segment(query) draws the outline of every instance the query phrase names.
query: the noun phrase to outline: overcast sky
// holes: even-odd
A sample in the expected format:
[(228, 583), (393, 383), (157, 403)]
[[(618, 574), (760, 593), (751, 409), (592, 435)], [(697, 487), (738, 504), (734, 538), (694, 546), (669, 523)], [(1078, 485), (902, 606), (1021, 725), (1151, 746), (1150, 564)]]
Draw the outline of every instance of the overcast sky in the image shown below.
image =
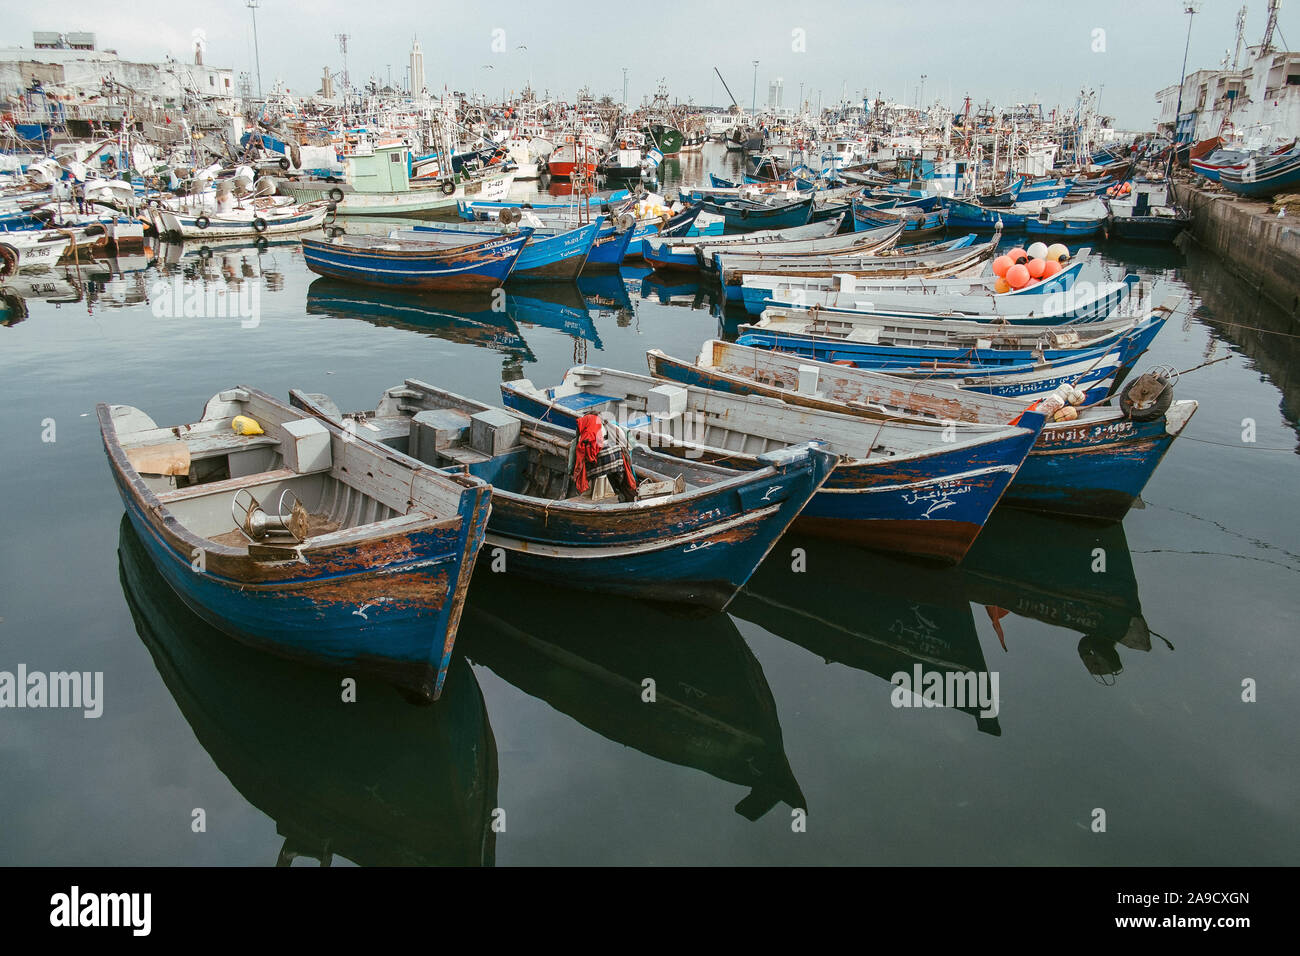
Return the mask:
[[(434, 3), (424, 0), (369, 2), (262, 0), (257, 15), (263, 87), (281, 78), (295, 94), (315, 92), (325, 66), (338, 73), (343, 64), (335, 34), (350, 34), (348, 64), (354, 85), (371, 76), (404, 84), (411, 38), (420, 38), (429, 88), (487, 91), (496, 96), (528, 84), (571, 99), (582, 85), (620, 100), (626, 66), (630, 102), (638, 103), (664, 79), (674, 97), (700, 104), (731, 102), (712, 70), (716, 64), (742, 107), (751, 106), (757, 58), (758, 102), (766, 103), (768, 81), (783, 77), (785, 105), (796, 105), (802, 85), (805, 98), (830, 103), (864, 90), (908, 103), (916, 101), (924, 73), (924, 100), (940, 99), (957, 108), (968, 93), (976, 104), (1035, 101), (1069, 108), (1082, 88), (1101, 91), (1101, 108), (1125, 128), (1148, 129), (1157, 113), (1153, 93), (1179, 79), (1187, 24), (1184, 0), (1092, 0), (1080, 4), (925, 0), (897, 4), (880, 2), (663, 0), (597, 3), (496, 0), (492, 3)], [(206, 31), (206, 64), (250, 71), (256, 91), (251, 16), (243, 0), (178, 3), (173, 0), (133, 0), (125, 4), (65, 0), (56, 12), (39, 10), (42, 4), (9, 3), (0, 32), (0, 44), (30, 47), (32, 30), (93, 31), (99, 44), (133, 60), (191, 59), (193, 30)], [(1217, 67), (1232, 46), (1239, 0), (1201, 0), (1193, 27), (1188, 69)], [(1265, 27), (1266, 0), (1249, 0), (1246, 42), (1258, 43)], [(1280, 15), (1281, 40), (1300, 44), (1300, 2)]]

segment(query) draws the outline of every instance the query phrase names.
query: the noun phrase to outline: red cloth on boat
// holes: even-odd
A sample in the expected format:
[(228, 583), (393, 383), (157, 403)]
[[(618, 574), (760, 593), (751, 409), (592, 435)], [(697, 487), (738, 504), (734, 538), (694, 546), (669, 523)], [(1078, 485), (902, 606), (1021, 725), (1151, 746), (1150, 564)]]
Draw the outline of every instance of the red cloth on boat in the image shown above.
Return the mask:
[(574, 467), (574, 482), (579, 493), (585, 492), (590, 484), (587, 475), (587, 465), (595, 463), (603, 444), (603, 426), (598, 416), (594, 414), (587, 414), (578, 419), (578, 441)]
[(626, 449), (621, 441), (616, 440), (606, 445), (604, 424), (596, 414), (586, 414), (578, 420), (578, 434), (573, 471), (574, 484), (579, 493), (584, 493), (589, 486), (591, 476), (609, 475), (613, 484), (622, 492), (625, 500), (634, 500), (637, 484)]

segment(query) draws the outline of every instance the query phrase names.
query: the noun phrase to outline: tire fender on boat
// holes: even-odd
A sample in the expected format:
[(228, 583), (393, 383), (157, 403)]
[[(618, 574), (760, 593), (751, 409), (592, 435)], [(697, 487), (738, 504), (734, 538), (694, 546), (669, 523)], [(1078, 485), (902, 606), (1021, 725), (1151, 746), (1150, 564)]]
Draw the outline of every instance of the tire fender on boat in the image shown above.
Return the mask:
[(13, 246), (4, 243), (0, 243), (0, 277), (8, 277), (18, 270), (19, 256), (17, 251)]
[(450, 196), (454, 193), (456, 188), (454, 183), (450, 180), (443, 183), (441, 188), (443, 195)]
[(210, 219), (205, 215), (201, 215), (195, 219), (195, 226), (201, 230), (206, 230), (210, 224)]
[(255, 232), (260, 234), (265, 232), (268, 226), (266, 220), (260, 217), (257, 217), (252, 220), (252, 226)]
[(1119, 404), (1126, 417), (1135, 421), (1153, 421), (1163, 416), (1172, 403), (1174, 390), (1169, 371), (1165, 369), (1154, 369), (1143, 374), (1127, 384), (1121, 392)]
[(341, 202), (345, 196), (343, 192), (338, 186), (330, 189), (328, 196), (330, 200), (336, 203)]

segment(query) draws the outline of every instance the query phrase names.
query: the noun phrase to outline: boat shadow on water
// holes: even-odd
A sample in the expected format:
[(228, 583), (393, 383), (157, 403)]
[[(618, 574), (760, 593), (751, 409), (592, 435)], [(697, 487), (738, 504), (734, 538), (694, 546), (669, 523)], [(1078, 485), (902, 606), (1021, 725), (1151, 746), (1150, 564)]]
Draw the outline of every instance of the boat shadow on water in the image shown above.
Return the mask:
[(379, 680), (358, 676), (355, 702), (343, 702), (339, 674), (266, 655), (237, 643), (205, 623), (182, 602), (159, 573), (128, 518), (122, 518), (118, 549), (121, 586), (139, 635), (187, 723), (219, 769), (248, 802), (273, 819), (283, 842), (276, 865), (288, 865), (296, 857), (314, 858), (327, 866), (335, 854), (362, 865), (493, 865), (496, 853), (491, 813), (497, 804), (497, 749), (481, 692), (471, 669), (459, 654), (452, 661), (450, 682), (436, 706), (415, 706)]
[(436, 337), (454, 343), (474, 345), (503, 353), (517, 361), (532, 362), (536, 359), (509, 309), (494, 308), (495, 301), (492, 292), (436, 293), (377, 289), (326, 278), (318, 278), (307, 289), (306, 314), (365, 321), (377, 326), (402, 329)]
[[(993, 514), (960, 566), (939, 568), (859, 550), (834, 541), (788, 534), (730, 607), (733, 614), (830, 661), (872, 674), (889, 684), (898, 672), (912, 676), (916, 669), (943, 674), (988, 674), (990, 668), (976, 628), (976, 615), (989, 617), (1000, 645), (990, 652), (1017, 652), (1017, 628), (1008, 615), (1050, 624), (1079, 634), (1077, 650), (1084, 667), (1099, 683), (1112, 684), (1123, 670), (1119, 647), (1149, 652), (1152, 636), (1143, 616), (1127, 541), (1121, 523), (1103, 525), (1001, 508)], [(956, 707), (974, 717), (979, 731), (1000, 736), (998, 716), (980, 716), (980, 705)], [(785, 555), (802, 548), (808, 571), (796, 574)]]
[(779, 803), (806, 810), (806, 801), (789, 765), (773, 695), (760, 665), (727, 613), (692, 614), (670, 606), (594, 594), (569, 592), (492, 571), (480, 563), (465, 608), (458, 645), (470, 659), (601, 736), (662, 761), (700, 770), (724, 781), (751, 789), (734, 809), (749, 820), (757, 820)]

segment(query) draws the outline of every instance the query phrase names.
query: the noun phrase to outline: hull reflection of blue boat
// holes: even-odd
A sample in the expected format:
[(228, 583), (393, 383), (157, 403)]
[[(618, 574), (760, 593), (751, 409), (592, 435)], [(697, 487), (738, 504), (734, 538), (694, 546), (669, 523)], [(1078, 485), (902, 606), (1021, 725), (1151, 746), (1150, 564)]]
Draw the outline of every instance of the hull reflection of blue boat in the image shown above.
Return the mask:
[(604, 272), (581, 276), (576, 285), (589, 310), (616, 310), (630, 313), (634, 310), (627, 283), (621, 272)]
[(309, 285), (306, 300), (306, 313), (352, 320), (361, 319), (377, 325), (414, 331), (449, 341), (473, 345), (516, 356), (531, 363), (535, 358), (509, 310), (494, 309), (491, 297), (483, 294), (465, 293), (446, 293), (434, 296), (415, 292), (366, 288), (327, 278), (319, 278)]
[(582, 296), (575, 287), (569, 286), (554, 289), (555, 295), (545, 295), (549, 290), (544, 287), (533, 290), (525, 284), (515, 287), (506, 295), (506, 309), (517, 323), (546, 328), (591, 342), (598, 349), (602, 348), (600, 337)]
[[(819, 555), (816, 579), (789, 573), (788, 565), (769, 561), (755, 574), (731, 609), (731, 613), (816, 655), (828, 664), (839, 664), (879, 678), (878, 692), (888, 694), (897, 674), (913, 679), (916, 668), (943, 675), (945, 683), (959, 675), (973, 675), (990, 687), (986, 662), (968, 600), (962, 592), (964, 564), (956, 568), (927, 568), (906, 560), (864, 552), (841, 543), (808, 538), (797, 534), (788, 535), (782, 545)], [(997, 707), (981, 705), (975, 692), (952, 708), (972, 717), (979, 732), (1001, 736)]]
[(476, 676), (459, 653), (453, 661), (446, 690), (436, 707), (415, 707), (393, 691), (360, 678), (356, 700), (340, 707), (337, 675), (298, 666), (235, 644), (188, 609), (159, 573), (129, 518), (122, 518), (118, 548), (121, 586), (137, 630), (161, 677), (199, 743), (245, 800), (272, 819), (283, 841), (276, 864), (287, 865), (298, 856), (329, 864), (335, 854), (360, 865), (389, 866), (430, 865), (492, 866), (496, 852), (492, 813), (497, 805), (497, 748)]
[[(465, 613), (465, 654), (525, 693), (544, 702), (600, 736), (655, 759), (702, 771), (717, 779), (750, 790), (734, 807), (744, 818), (755, 821), (783, 801), (789, 808), (808, 809), (786, 756), (776, 704), (761, 667), (728, 614), (689, 616), (662, 605), (591, 594), (575, 594), (491, 572), (478, 575)], [(619, 639), (611, 641), (603, 629), (572, 626), (576, 619), (617, 620)], [(646, 706), (639, 691), (646, 676), (654, 675), (657, 703)]]

